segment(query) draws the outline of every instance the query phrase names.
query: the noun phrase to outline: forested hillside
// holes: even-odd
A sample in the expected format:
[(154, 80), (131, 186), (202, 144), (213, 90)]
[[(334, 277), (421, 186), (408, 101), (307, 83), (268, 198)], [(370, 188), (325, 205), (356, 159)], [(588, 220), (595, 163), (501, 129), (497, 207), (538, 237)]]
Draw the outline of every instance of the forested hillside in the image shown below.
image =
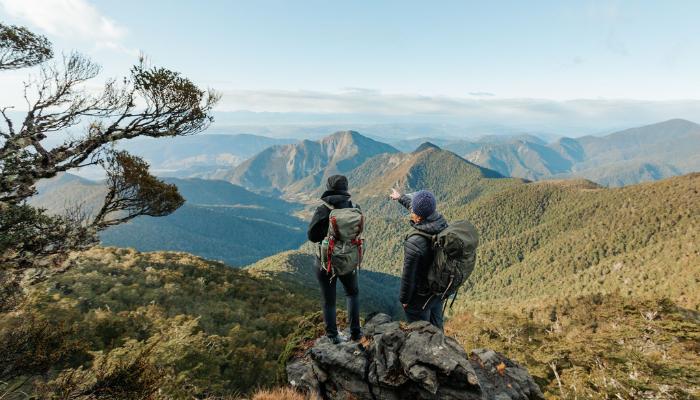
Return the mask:
[(447, 215), (454, 219), (466, 217), (479, 227), (482, 239), (477, 267), (473, 276), (474, 286), (464, 293), (472, 300), (502, 300), (506, 301), (553, 297), (564, 298), (585, 293), (619, 293), (625, 296), (649, 298), (669, 297), (682, 306), (700, 310), (700, 298), (697, 277), (700, 270), (700, 249), (697, 244), (700, 233), (700, 203), (697, 198), (700, 187), (700, 173), (617, 189), (595, 189), (585, 185), (572, 185), (568, 182), (546, 182), (523, 185), (454, 209), (447, 210)]
[(100, 398), (99, 393), (109, 392), (113, 398), (151, 398), (157, 392), (159, 398), (197, 398), (245, 393), (257, 387), (275, 385), (276, 360), (285, 345), (285, 338), (304, 314), (316, 309), (318, 301), (315, 297), (306, 295), (306, 289), (290, 280), (270, 281), (218, 263), (204, 260), (185, 253), (139, 253), (132, 250), (111, 248), (97, 248), (73, 256), (65, 273), (54, 276), (37, 288), (22, 306), (12, 312), (0, 313), (0, 395), (5, 396), (38, 390), (39, 398)]
[[(232, 266), (242, 266), (279, 252), (298, 247), (305, 239), (305, 223), (290, 214), (301, 206), (283, 200), (259, 195), (225, 181), (166, 178), (164, 182), (176, 185), (186, 200), (185, 204), (172, 214), (162, 218), (140, 217), (125, 224), (109, 228), (100, 235), (103, 245), (130, 247), (143, 251), (184, 251), (207, 258), (223, 261)], [(56, 178), (44, 181), (39, 186), (39, 194), (30, 199), (31, 204), (48, 209), (52, 214), (61, 214), (79, 205), (86, 213), (94, 213), (104, 197), (106, 189), (102, 182), (89, 181), (67, 173)]]
[(700, 204), (697, 200), (700, 189), (700, 173), (617, 189), (605, 189), (587, 181), (564, 180), (527, 183), (515, 179), (501, 178), (493, 172), (476, 166), (447, 151), (429, 147), (409, 155), (381, 155), (369, 161), (349, 175), (356, 197), (368, 216), (366, 235), (369, 248), (366, 265), (376, 271), (398, 274), (401, 267), (401, 243), (409, 223), (401, 206), (387, 199), (388, 188), (397, 187), (406, 191), (429, 189), (436, 193), (440, 210), (451, 220), (466, 218), (473, 222), (481, 234), (476, 270), (472, 276), (473, 286), (461, 293), (462, 301), (479, 300), (527, 301), (541, 297), (556, 297), (601, 291), (633, 296), (670, 296), (681, 305), (695, 309), (700, 307), (696, 278), (700, 262), (697, 244), (700, 227)]

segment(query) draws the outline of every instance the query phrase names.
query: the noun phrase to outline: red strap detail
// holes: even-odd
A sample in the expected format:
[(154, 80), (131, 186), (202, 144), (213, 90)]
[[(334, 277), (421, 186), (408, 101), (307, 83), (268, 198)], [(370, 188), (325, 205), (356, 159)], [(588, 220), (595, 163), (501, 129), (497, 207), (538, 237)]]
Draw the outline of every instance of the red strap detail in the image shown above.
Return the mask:
[(328, 250), (327, 259), (327, 273), (331, 273), (331, 263), (332, 255), (334, 248), (335, 244), (335, 240), (334, 237), (330, 237), (329, 240)]
[(331, 217), (330, 221), (332, 225), (334, 232), (336, 238), (340, 238), (339, 230), (337, 225), (337, 221), (335, 216), (334, 216), (332, 217)]

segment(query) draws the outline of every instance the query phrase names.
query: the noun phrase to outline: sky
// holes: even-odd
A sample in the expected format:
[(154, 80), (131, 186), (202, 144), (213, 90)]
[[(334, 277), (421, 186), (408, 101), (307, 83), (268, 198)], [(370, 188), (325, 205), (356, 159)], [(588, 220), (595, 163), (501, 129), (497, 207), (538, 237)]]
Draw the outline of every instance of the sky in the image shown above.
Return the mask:
[[(224, 94), (217, 111), (367, 114), (406, 118), (431, 116), (431, 120), (468, 123), (514, 122), (555, 127), (562, 121), (616, 126), (676, 117), (700, 120), (700, 1), (389, 1), (268, 1), (0, 0), (0, 22), (23, 25), (50, 38), (58, 53), (79, 50), (103, 66), (103, 78), (123, 76), (142, 52), (153, 64), (179, 71), (203, 87), (212, 87)], [(21, 83), (29, 71), (16, 71), (0, 74), (0, 105), (21, 104)]]

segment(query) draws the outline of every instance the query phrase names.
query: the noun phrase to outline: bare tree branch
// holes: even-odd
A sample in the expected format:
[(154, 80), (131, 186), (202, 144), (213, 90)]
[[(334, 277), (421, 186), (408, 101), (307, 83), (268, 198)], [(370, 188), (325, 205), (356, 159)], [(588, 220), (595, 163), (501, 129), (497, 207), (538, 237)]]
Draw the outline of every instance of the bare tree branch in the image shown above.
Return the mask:
[[(0, 149), (0, 159), (7, 159), (21, 149), (31, 149), (30, 156), (34, 165), (28, 180), (17, 182), (30, 188), (17, 186), (12, 191), (0, 190), (0, 201), (20, 201), (26, 193), (33, 193), (32, 187), (37, 181), (80, 166), (104, 145), (120, 140), (144, 136), (156, 137), (189, 135), (205, 129), (213, 119), (209, 114), (219, 98), (218, 94), (210, 90), (204, 91), (179, 74), (163, 68), (148, 67), (143, 61), (132, 68), (131, 76), (118, 85), (115, 80), (107, 82), (102, 92), (95, 96), (82, 90), (82, 84), (96, 75), (100, 68), (77, 52), (63, 58), (62, 68), (54, 65), (43, 66), (38, 79), (31, 84), (37, 94), (19, 130), (15, 135), (8, 138)], [(84, 118), (93, 118), (84, 137), (67, 141), (49, 150), (40, 143), (51, 133), (78, 126)]]

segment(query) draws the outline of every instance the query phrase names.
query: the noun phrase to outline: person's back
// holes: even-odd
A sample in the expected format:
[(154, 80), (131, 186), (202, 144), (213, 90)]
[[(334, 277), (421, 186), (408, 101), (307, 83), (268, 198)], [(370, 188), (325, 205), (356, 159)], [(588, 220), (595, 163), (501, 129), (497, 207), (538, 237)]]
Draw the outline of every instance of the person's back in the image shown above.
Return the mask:
[[(340, 339), (338, 334), (336, 320), (336, 281), (340, 279), (346, 294), (347, 307), (350, 321), (351, 339), (358, 340), (362, 337), (359, 320), (359, 296), (358, 275), (356, 270), (338, 277), (330, 268), (325, 268), (321, 263), (321, 252), (320, 247), (315, 272), (321, 288), (323, 312), (326, 334), (334, 343), (338, 343)], [(308, 238), (311, 242), (320, 243), (327, 237), (330, 223), (329, 217), (333, 209), (342, 209), (356, 207), (350, 200), (351, 195), (348, 191), (348, 185), (347, 178), (341, 175), (335, 175), (328, 178), (325, 191), (320, 198), (324, 203), (317, 207), (309, 225), (307, 233)]]
[(326, 237), (329, 223), (329, 217), (331, 210), (330, 206), (336, 209), (352, 208), (354, 205), (350, 199), (351, 195), (347, 190), (348, 186), (347, 179), (343, 176), (339, 175), (335, 175), (328, 178), (326, 186), (326, 191), (320, 196), (323, 203), (317, 207), (308, 227), (307, 236), (310, 241), (315, 243), (319, 243)]

